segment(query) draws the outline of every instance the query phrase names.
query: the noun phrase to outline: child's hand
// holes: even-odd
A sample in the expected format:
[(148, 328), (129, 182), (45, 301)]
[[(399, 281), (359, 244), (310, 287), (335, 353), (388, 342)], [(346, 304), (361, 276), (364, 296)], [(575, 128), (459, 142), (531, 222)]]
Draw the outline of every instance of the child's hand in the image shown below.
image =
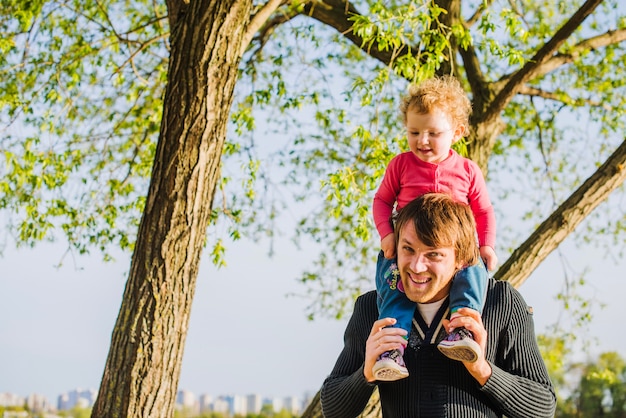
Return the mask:
[(481, 246), (479, 250), (480, 251), (480, 255), (483, 260), (484, 261), (488, 271), (494, 271), (497, 265), (497, 257), (493, 248), (489, 246)]
[(384, 237), (381, 241), (381, 248), (386, 259), (390, 259), (394, 258), (396, 254), (396, 250), (395, 235), (392, 233)]

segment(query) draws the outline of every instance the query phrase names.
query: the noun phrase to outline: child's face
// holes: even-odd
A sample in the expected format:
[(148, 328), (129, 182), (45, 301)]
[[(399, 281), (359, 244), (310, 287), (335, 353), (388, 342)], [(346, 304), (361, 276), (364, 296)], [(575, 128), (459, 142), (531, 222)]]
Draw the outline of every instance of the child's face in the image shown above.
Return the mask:
[(450, 120), (444, 112), (436, 110), (426, 114), (421, 114), (417, 113), (413, 110), (409, 109), (406, 116), (407, 137), (410, 150), (422, 161), (433, 163), (440, 163), (448, 157), (450, 148), (453, 143), (459, 140), (463, 131), (463, 127), (459, 126), (453, 126)]

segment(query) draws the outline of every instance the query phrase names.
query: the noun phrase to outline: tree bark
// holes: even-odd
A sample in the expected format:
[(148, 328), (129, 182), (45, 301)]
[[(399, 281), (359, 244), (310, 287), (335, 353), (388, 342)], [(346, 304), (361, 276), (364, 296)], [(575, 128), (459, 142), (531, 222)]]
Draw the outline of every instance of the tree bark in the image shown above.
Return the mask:
[(120, 310), (112, 335), (111, 345), (92, 417), (164, 417), (173, 415), (185, 341), (200, 259), (210, 215), (214, 190), (220, 176), (220, 162), (240, 59), (241, 44), (252, 6), (252, 0), (225, 1), (203, 0), (180, 6), (183, 2), (175, 2), (176, 12), (171, 15), (171, 52), (161, 128), (145, 210), (142, 219)]

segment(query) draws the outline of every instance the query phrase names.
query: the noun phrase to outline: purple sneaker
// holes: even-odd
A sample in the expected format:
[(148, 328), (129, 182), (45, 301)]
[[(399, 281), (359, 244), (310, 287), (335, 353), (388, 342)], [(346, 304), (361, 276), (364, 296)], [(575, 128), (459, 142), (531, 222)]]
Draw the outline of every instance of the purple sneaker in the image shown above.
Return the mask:
[(479, 345), (474, 340), (472, 333), (464, 328), (460, 327), (455, 329), (444, 339), (438, 344), (438, 349), (446, 356), (451, 359), (461, 361), (473, 363), (477, 360), (482, 351)]
[(377, 380), (382, 381), (396, 381), (408, 377), (409, 374), (404, 362), (402, 353), (397, 349), (382, 353), (373, 367), (372, 372)]

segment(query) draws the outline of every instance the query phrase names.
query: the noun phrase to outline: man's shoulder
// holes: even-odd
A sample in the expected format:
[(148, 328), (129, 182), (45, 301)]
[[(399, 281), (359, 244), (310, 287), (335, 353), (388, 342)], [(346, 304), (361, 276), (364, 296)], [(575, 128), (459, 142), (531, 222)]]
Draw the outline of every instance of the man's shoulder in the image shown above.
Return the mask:
[(366, 292), (357, 297), (354, 306), (354, 313), (368, 317), (373, 316), (378, 317), (377, 293), (374, 289), (370, 291)]
[(514, 309), (514, 307), (525, 307), (526, 303), (520, 292), (507, 281), (497, 280), (490, 278), (488, 282), (487, 299), (486, 304), (500, 305), (501, 308), (506, 306), (509, 309)]
[(509, 293), (510, 292), (518, 292), (508, 281), (502, 280), (497, 280), (491, 277), (488, 280), (488, 291), (503, 292)]
[(502, 297), (510, 293), (515, 290), (513, 286), (507, 281), (500, 280), (496, 280), (493, 278), (489, 278), (488, 281), (488, 290), (487, 288), (488, 295), (499, 297)]
[(357, 297), (356, 302), (358, 304), (362, 304), (366, 305), (373, 304), (371, 303), (376, 304), (376, 300), (377, 294), (376, 290), (371, 290), (362, 294)]

